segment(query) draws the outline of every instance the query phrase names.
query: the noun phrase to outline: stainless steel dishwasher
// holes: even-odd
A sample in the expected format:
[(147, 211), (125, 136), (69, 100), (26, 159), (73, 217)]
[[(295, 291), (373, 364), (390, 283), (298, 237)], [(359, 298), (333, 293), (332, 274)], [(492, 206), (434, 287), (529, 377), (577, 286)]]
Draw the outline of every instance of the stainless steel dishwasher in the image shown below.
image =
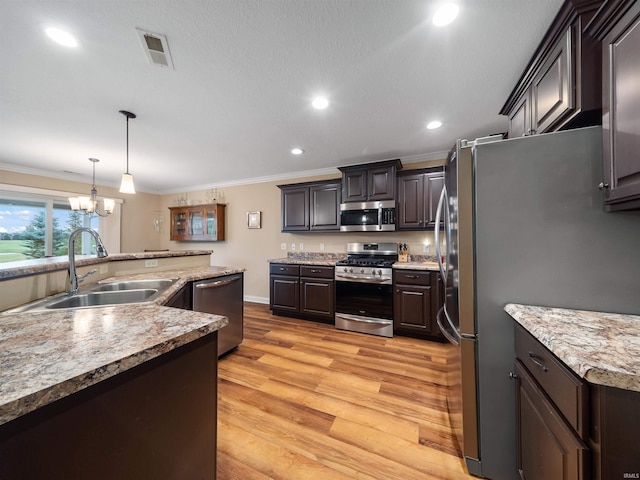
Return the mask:
[(241, 273), (193, 282), (193, 310), (196, 311), (221, 315), (228, 317), (229, 324), (218, 331), (218, 353), (219, 357), (237, 347), (243, 341), (243, 274)]

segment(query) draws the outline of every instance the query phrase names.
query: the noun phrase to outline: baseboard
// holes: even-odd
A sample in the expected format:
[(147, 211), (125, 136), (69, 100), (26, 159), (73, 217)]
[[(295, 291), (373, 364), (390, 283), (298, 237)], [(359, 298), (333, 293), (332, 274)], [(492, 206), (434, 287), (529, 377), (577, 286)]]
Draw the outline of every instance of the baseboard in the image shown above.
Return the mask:
[(246, 302), (250, 302), (264, 304), (269, 304), (269, 298), (267, 297), (260, 297), (256, 296), (244, 295), (243, 300)]

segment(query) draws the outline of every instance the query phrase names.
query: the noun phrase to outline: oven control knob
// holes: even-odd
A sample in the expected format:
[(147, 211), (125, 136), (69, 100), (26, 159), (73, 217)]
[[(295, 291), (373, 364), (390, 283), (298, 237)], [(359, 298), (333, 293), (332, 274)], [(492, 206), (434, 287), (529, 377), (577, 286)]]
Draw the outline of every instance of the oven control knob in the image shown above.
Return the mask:
[(363, 274), (365, 273), (365, 269), (363, 268), (361, 268), (360, 273)]
[(350, 268), (349, 271), (349, 273), (353, 273), (353, 268)]
[(382, 276), (382, 272), (380, 268), (378, 271), (379, 272), (377, 272), (380, 277)]
[(343, 270), (346, 274), (348, 272), (348, 268), (346, 267), (345, 266)]

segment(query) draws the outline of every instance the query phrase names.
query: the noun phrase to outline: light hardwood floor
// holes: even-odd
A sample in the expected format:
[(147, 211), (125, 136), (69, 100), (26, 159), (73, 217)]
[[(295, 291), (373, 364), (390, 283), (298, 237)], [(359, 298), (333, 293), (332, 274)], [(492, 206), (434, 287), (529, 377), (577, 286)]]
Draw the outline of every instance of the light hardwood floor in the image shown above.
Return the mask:
[(245, 303), (245, 337), (242, 346), (219, 362), (217, 479), (221, 480), (280, 479), (292, 480), (311, 479), (333, 480), (344, 479), (475, 479), (467, 474), (450, 426), (446, 400), (449, 345), (400, 337), (390, 339), (336, 330), (333, 326), (271, 315), (267, 305)]

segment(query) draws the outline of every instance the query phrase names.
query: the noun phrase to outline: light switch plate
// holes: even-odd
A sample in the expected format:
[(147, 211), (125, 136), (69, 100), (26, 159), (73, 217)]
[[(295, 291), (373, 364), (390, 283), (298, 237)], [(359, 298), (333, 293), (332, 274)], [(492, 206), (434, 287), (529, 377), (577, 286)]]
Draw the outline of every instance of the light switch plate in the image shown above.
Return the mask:
[(299, 244), (299, 250), (302, 251), (303, 251), (304, 247), (304, 245), (301, 241)]
[(296, 249), (296, 245), (297, 244), (293, 243), (291, 245), (291, 251), (295, 251)]
[(287, 248), (287, 244), (285, 243), (281, 243), (281, 247), (280, 245), (281, 250), (286, 250)]
[(158, 260), (156, 259), (147, 259), (149, 260), (145, 260), (144, 264), (146, 268), (154, 267), (158, 267)]
[(320, 251), (324, 251), (325, 247), (324, 243), (320, 243), (320, 247), (319, 245)]
[(425, 253), (430, 251), (430, 245), (428, 244), (424, 244), (423, 247), (423, 252), (425, 252)]

